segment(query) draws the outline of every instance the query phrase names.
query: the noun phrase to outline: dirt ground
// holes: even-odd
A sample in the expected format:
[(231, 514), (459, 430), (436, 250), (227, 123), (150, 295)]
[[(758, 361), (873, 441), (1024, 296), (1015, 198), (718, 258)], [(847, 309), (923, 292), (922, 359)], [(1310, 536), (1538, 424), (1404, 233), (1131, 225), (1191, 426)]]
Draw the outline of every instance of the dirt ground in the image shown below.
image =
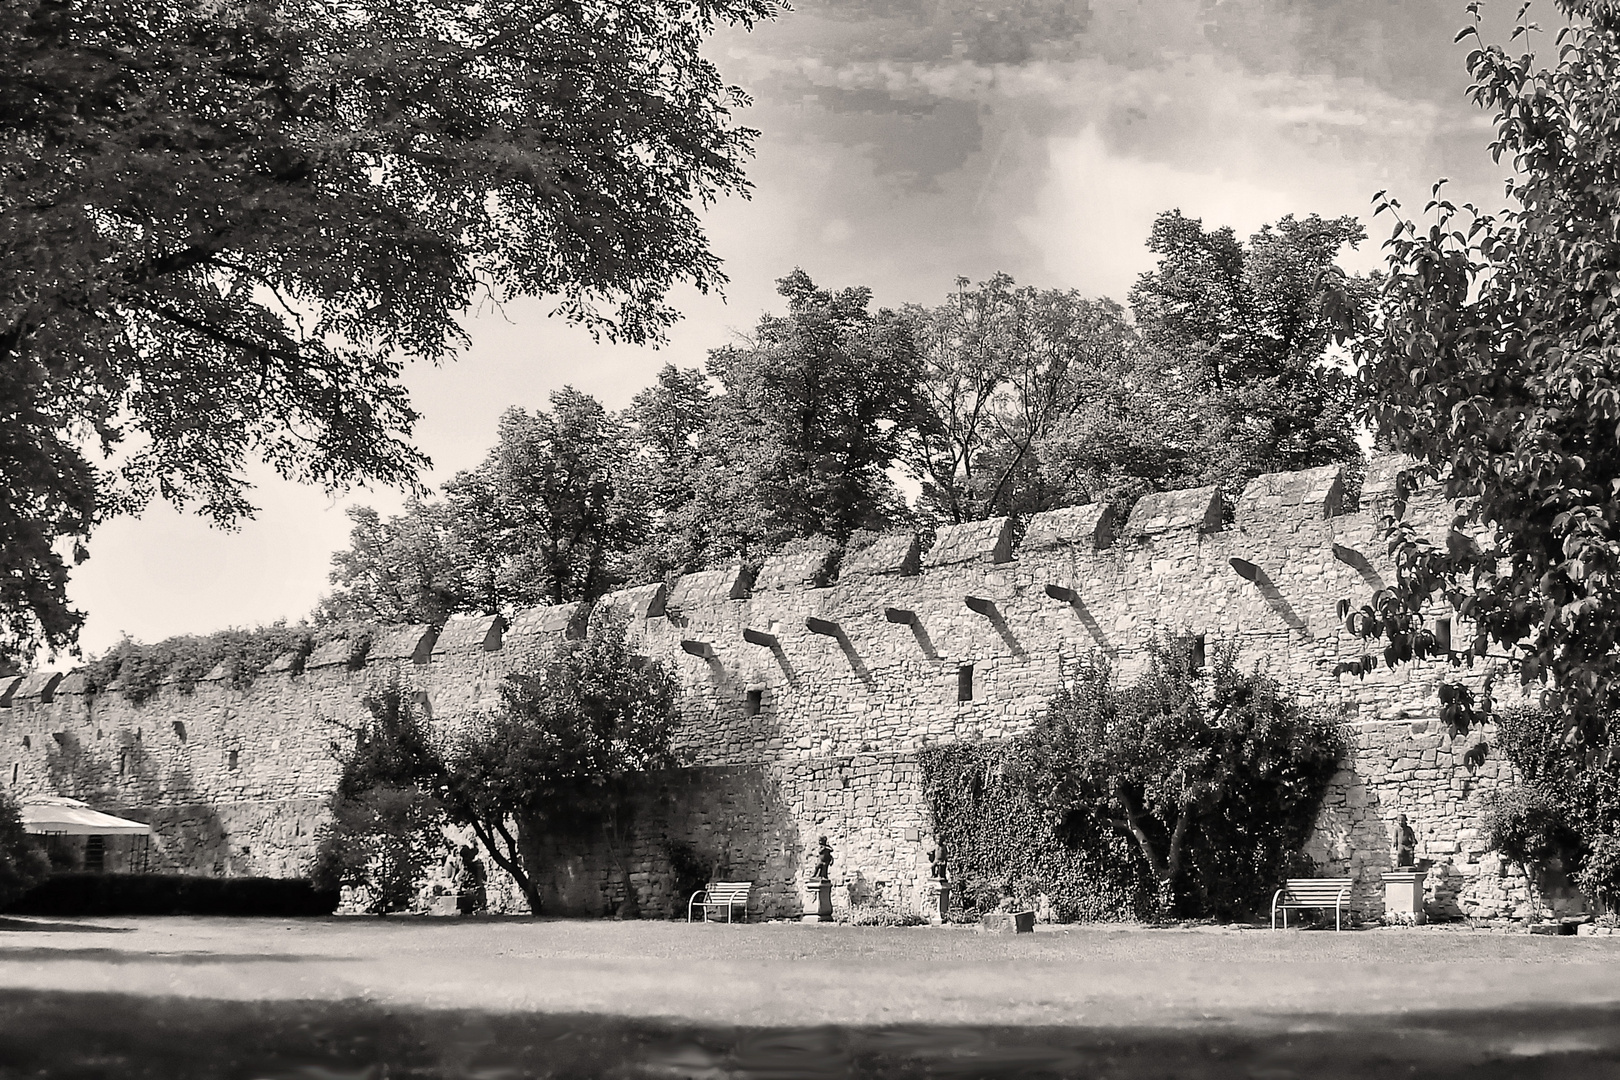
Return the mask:
[(76, 920), (0, 919), (0, 1077), (203, 1077), (380, 1080), (384, 1078), (657, 1077), (1200, 1077), (1539, 1076), (1620, 1078), (1620, 938), (1551, 938), (1432, 928), (1337, 933), (1075, 927), (1010, 938), (962, 929), (522, 920), (149, 918)]

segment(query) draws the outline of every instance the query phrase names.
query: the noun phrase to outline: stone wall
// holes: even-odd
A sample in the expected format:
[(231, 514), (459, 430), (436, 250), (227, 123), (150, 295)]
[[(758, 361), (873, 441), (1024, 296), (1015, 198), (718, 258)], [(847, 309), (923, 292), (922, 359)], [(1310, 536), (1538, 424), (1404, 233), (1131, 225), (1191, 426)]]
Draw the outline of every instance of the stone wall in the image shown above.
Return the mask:
[[(758, 915), (797, 915), (804, 864), (822, 834), (834, 845), (844, 898), (914, 900), (926, 884), (932, 842), (914, 752), (930, 742), (1009, 737), (1025, 730), (1078, 659), (1102, 650), (1129, 678), (1151, 633), (1185, 630), (1229, 643), (1354, 729), (1355, 752), (1336, 781), (1309, 850), (1327, 872), (1357, 876), (1356, 905), (1369, 917), (1380, 912), (1393, 820), (1405, 812), (1419, 835), (1419, 856), (1434, 861), (1432, 906), (1436, 914), (1511, 915), (1526, 907), (1524, 879), (1483, 849), (1479, 836), (1482, 799), (1505, 777), (1505, 764), (1473, 749), (1489, 732), (1450, 738), (1441, 731), (1435, 689), (1442, 676), (1477, 682), (1483, 673), (1425, 661), (1361, 676), (1344, 671), (1366, 646), (1341, 627), (1340, 601), (1359, 606), (1391, 575), (1378, 518), (1397, 512), (1439, 541), (1450, 524), (1449, 506), (1398, 486), (1399, 461), (1378, 459), (1367, 470), (1360, 512), (1343, 513), (1343, 484), (1336, 468), (1260, 477), (1231, 508), (1213, 487), (1145, 497), (1124, 517), (1108, 506), (1057, 510), (1025, 521), (1020, 544), (1008, 519), (944, 528), (925, 554), (913, 536), (891, 536), (845, 558), (835, 576), (824, 553), (773, 557), (755, 576), (733, 567), (619, 591), (599, 601), (624, 613), (639, 647), (677, 671), (686, 715), (679, 748), (692, 767), (649, 786), (624, 842), (570, 840), (557, 850), (547, 893), (558, 911), (668, 913), (672, 845), (729, 874), (755, 880)], [(269, 671), (243, 692), (207, 680), (188, 693), (172, 686), (140, 706), (111, 691), (91, 698), (69, 679), (0, 681), (0, 768), (16, 769), (19, 793), (58, 792), (154, 822), (166, 863), (225, 873), (297, 873), (307, 861), (348, 728), (361, 717), (360, 694), (388, 671), (401, 671), (441, 725), (494, 707), (504, 673), (540, 664), (559, 641), (583, 633), (584, 608), (570, 605), (520, 612), (507, 627), (498, 617), (453, 620), (436, 636), (426, 627), (404, 627), (374, 643), (367, 665), (351, 671), (345, 649), (316, 653), (305, 672)]]

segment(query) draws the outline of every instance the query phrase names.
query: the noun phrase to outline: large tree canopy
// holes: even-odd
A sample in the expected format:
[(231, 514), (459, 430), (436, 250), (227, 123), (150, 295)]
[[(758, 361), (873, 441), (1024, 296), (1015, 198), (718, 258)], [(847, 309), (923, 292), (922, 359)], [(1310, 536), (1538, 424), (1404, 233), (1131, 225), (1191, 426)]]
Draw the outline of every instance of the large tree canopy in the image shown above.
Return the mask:
[(1333, 262), (1344, 248), (1356, 246), (1366, 235), (1355, 218), (1286, 217), (1257, 231), (1245, 245), (1228, 226), (1206, 231), (1201, 222), (1173, 210), (1156, 218), (1148, 243), (1159, 263), (1134, 286), (1129, 298), (1152, 368), (1143, 379), (1161, 402), (1180, 402), (1188, 482), (1221, 485), (1234, 495), (1258, 474), (1361, 460), (1351, 420), (1353, 389), (1326, 355), (1336, 329), (1334, 302), (1359, 311), (1371, 300), (1371, 282), (1338, 274)]
[[(1620, 691), (1620, 290), (1620, 17), (1612, 5), (1559, 0), (1573, 21), (1557, 33), (1555, 66), (1480, 40), (1477, 23), (1459, 34), (1479, 42), (1468, 58), (1476, 103), (1497, 113), (1492, 155), (1513, 162), (1512, 209), (1496, 218), (1434, 198), (1434, 223), (1422, 230), (1386, 198), (1379, 210), (1397, 215), (1380, 305), (1355, 340), (1370, 418), (1386, 446), (1413, 455), (1461, 506), (1460, 529), (1443, 545), (1400, 528), (1393, 539), (1400, 577), (1357, 621), (1363, 632), (1388, 636), (1387, 656), (1411, 656), (1422, 630), (1413, 615), (1438, 594), (1453, 602), (1476, 629), (1475, 652), (1503, 646), (1525, 682), (1541, 681), (1570, 723), (1572, 742), (1597, 725)], [(1523, 22), (1513, 38), (1534, 32)]]
[[(71, 644), (81, 616), (68, 608), (58, 537), (84, 538), (99, 517), (160, 495), (227, 523), (251, 511), (242, 466), (255, 454), (298, 482), (409, 481), (423, 460), (408, 442), (415, 414), (398, 379), (403, 358), (447, 359), (463, 338), (454, 318), (476, 297), (552, 296), (560, 314), (629, 341), (652, 338), (675, 317), (663, 298), (677, 280), (708, 289), (723, 279), (698, 223), (703, 203), (747, 187), (740, 168), (753, 134), (730, 120), (742, 97), (699, 52), (718, 23), (750, 24), (775, 12), (773, 0), (646, 0), (631, 5), (579, 0), (252, 1), (8, 0), (0, 8), (0, 465), (5, 499), (0, 511), (0, 651)], [(104, 472), (90, 463), (96, 451), (117, 452)]]

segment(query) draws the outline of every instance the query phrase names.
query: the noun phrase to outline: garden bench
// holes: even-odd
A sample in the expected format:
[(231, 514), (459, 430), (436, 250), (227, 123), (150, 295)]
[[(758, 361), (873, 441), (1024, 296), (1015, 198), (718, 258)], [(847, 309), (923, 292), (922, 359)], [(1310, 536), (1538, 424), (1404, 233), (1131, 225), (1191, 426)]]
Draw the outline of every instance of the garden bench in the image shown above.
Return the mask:
[(694, 911), (701, 909), (706, 917), (709, 909), (724, 908), (726, 912), (726, 921), (731, 923), (733, 908), (742, 908), (743, 921), (747, 921), (747, 907), (752, 885), (750, 881), (736, 882), (710, 882), (705, 889), (695, 892), (689, 903), (688, 922), (692, 921)]
[(1274, 895), (1272, 906), (1272, 929), (1277, 928), (1277, 914), (1281, 911), (1283, 928), (1287, 929), (1287, 913), (1289, 909), (1313, 908), (1325, 910), (1330, 907), (1335, 911), (1335, 930), (1342, 930), (1342, 910), (1348, 900), (1353, 878), (1313, 878), (1309, 879), (1289, 879)]

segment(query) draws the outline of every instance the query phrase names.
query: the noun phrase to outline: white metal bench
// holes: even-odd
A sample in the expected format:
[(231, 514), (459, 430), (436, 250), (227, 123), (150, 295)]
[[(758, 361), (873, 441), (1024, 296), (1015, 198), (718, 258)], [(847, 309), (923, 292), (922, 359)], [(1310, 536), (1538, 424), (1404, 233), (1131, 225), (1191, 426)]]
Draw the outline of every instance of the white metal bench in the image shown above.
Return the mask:
[(752, 886), (750, 881), (736, 882), (712, 882), (704, 889), (694, 893), (689, 903), (688, 922), (692, 922), (694, 913), (700, 909), (706, 919), (709, 909), (725, 908), (727, 921), (731, 923), (733, 908), (741, 908), (743, 921), (747, 921), (747, 907)]
[(1342, 911), (1348, 901), (1353, 878), (1314, 878), (1310, 879), (1289, 879), (1274, 895), (1272, 906), (1272, 929), (1277, 928), (1278, 913), (1281, 912), (1283, 928), (1287, 929), (1287, 913), (1289, 909), (1333, 909), (1335, 914), (1335, 930), (1342, 930)]

